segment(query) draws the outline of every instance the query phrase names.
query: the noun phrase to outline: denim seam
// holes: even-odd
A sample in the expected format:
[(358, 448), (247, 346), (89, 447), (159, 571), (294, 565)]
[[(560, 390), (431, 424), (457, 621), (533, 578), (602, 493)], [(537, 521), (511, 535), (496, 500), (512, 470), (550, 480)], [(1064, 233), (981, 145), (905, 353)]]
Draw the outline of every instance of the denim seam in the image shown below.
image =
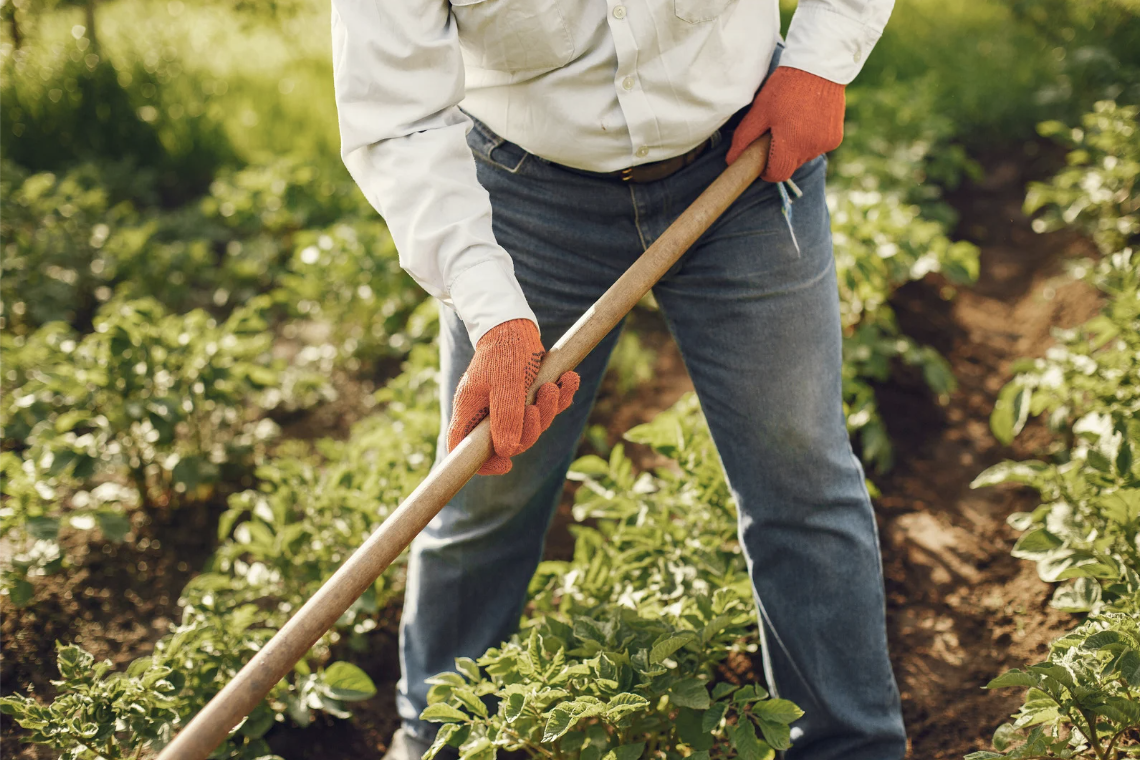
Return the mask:
[(467, 114), (472, 121), (474, 129), (485, 143), (477, 150), (472, 150), (476, 155), (496, 167), (513, 174), (517, 174), (526, 163), (531, 154), (520, 146), (515, 145), (523, 152), (523, 156), (513, 169), (506, 165), (494, 159), (492, 154), (494, 150), (501, 147), (510, 141), (494, 132), (479, 120)]
[[(761, 600), (758, 593), (755, 596), (758, 603), (758, 608), (764, 622), (767, 626), (779, 647), (783, 652), (788, 662), (814, 701), (819, 705), (820, 699), (809, 679), (806, 678), (788, 648), (784, 643)], [(774, 682), (774, 672), (770, 675), (766, 674), (771, 680), (770, 687), (775, 697), (779, 698), (777, 686)]]
[(482, 158), (496, 167), (511, 174), (517, 174), (523, 167), (531, 156), (531, 154), (520, 147), (516, 145), (519, 149), (523, 151), (523, 156), (514, 168), (503, 164), (491, 157), (493, 150), (501, 147), (509, 141), (503, 140), (484, 156)]
[(477, 132), (479, 136), (483, 138), (484, 142), (492, 144), (486, 151), (486, 156), (495, 148), (500, 146), (506, 139), (494, 133), (484, 124), (479, 120), (469, 114), (464, 113), (471, 119), (473, 125), (472, 129)]
[(639, 206), (634, 186), (630, 185), (629, 188), (634, 214), (634, 224), (644, 251), (649, 249), (641, 229), (640, 220)]

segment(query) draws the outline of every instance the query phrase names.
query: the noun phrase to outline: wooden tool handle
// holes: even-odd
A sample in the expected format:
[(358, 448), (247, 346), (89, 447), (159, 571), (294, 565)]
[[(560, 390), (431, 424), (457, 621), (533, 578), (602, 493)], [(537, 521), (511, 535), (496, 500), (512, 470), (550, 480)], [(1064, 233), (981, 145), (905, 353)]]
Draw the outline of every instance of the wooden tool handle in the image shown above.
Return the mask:
[[(204, 760), (293, 667), (481, 467), (492, 452), (489, 419), (485, 419), (444, 459), (370, 537), (358, 548), (320, 589), (159, 754), (158, 760)], [(565, 372), (574, 369), (749, 185), (758, 178), (766, 163), (770, 138), (766, 135), (752, 145), (705, 190), (546, 354), (531, 394), (543, 383), (556, 380)]]

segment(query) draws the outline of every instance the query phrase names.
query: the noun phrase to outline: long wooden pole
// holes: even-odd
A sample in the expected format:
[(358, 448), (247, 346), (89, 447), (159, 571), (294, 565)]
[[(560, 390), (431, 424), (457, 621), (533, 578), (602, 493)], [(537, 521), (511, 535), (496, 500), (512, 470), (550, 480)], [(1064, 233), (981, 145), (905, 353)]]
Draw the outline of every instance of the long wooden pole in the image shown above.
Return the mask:
[[(467, 482), (492, 452), (489, 420), (484, 420), (447, 456), (369, 538), (358, 548), (320, 589), (159, 754), (158, 760), (204, 760), (293, 667)], [(532, 391), (576, 367), (749, 185), (758, 178), (766, 162), (769, 139), (766, 135), (755, 143), (699, 196), (546, 354)]]

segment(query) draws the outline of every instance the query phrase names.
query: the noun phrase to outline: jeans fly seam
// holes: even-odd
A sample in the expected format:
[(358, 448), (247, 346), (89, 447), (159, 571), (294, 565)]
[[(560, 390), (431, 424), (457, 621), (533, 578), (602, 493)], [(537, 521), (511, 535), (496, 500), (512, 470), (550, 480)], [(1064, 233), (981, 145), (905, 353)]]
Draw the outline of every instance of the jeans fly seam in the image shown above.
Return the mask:
[(637, 198), (634, 187), (631, 185), (629, 188), (634, 214), (635, 229), (637, 230), (638, 236), (643, 248), (643, 251), (647, 250), (648, 246), (640, 226), (640, 217)]

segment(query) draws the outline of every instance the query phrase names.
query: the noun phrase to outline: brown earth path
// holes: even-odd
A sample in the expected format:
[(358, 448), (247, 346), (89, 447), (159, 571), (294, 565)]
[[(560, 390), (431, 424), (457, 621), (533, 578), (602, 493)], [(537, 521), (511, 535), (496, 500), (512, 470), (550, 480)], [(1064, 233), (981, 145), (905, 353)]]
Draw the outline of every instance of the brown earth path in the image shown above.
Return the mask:
[(930, 280), (905, 287), (893, 300), (903, 331), (938, 348), (949, 360), (960, 385), (945, 407), (932, 406), (916, 383), (897, 383), (880, 391), (884, 417), (899, 456), (895, 468), (877, 483), (882, 493), (876, 505), (880, 520), (888, 601), (889, 635), (915, 760), (957, 760), (970, 751), (988, 748), (993, 731), (1021, 704), (1018, 690), (984, 691), (983, 685), (1006, 669), (1038, 661), (1047, 654), (1049, 641), (1075, 624), (1075, 618), (1047, 607), (1053, 588), (1038, 579), (1033, 565), (1010, 557), (1016, 535), (1004, 522), (1009, 513), (1032, 509), (1039, 503), (1028, 489), (1000, 488), (970, 490), (970, 482), (984, 469), (1004, 459), (1032, 458), (1050, 441), (1047, 432), (1034, 424), (1009, 447), (1002, 446), (989, 431), (988, 418), (1014, 359), (1042, 355), (1052, 341), (1051, 328), (1076, 326), (1095, 315), (1101, 304), (1096, 292), (1066, 272), (1066, 262), (1094, 253), (1089, 243), (1070, 233), (1035, 235), (1020, 208), (1026, 180), (1043, 173), (1031, 163), (1002, 157), (984, 162), (987, 180), (963, 188), (949, 198), (962, 216), (955, 235), (981, 247), (980, 281), (948, 302), (938, 299), (940, 282)]

